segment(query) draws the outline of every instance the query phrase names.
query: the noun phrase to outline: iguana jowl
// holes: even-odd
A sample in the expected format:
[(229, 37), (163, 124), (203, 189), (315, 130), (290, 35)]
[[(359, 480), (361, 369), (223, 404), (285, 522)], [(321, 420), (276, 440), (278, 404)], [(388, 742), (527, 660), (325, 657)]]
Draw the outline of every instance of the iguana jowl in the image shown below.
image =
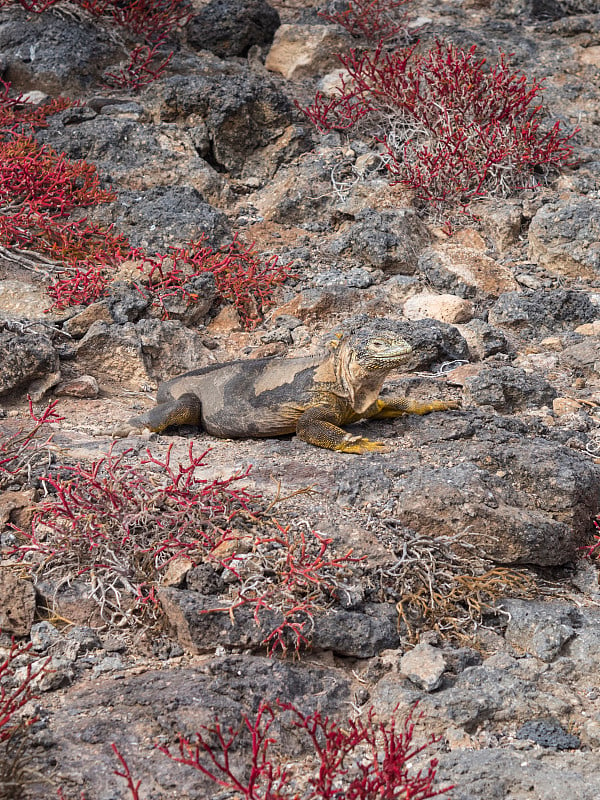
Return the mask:
[(211, 435), (223, 438), (262, 438), (296, 433), (301, 439), (316, 446), (348, 453), (362, 453), (387, 449), (384, 444), (345, 431), (340, 427), (364, 419), (397, 417), (407, 413), (423, 414), (457, 408), (460, 403), (453, 401), (416, 402), (403, 397), (380, 399), (379, 395), (387, 373), (404, 365), (413, 348), (394, 332), (364, 329), (334, 338), (327, 357), (269, 358), (241, 360), (208, 366), (171, 379), (159, 387), (156, 407), (129, 422), (130, 430), (146, 428), (158, 433), (171, 426), (184, 424), (199, 425)]

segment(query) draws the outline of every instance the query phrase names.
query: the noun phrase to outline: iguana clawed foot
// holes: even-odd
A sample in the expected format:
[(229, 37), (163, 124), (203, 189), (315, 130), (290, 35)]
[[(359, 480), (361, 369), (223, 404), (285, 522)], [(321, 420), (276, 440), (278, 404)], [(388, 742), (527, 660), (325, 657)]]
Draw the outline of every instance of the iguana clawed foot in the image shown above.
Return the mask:
[(356, 435), (347, 434), (342, 442), (333, 449), (339, 452), (357, 454), (361, 454), (369, 452), (389, 452), (390, 448), (381, 442), (369, 440), (368, 438)]

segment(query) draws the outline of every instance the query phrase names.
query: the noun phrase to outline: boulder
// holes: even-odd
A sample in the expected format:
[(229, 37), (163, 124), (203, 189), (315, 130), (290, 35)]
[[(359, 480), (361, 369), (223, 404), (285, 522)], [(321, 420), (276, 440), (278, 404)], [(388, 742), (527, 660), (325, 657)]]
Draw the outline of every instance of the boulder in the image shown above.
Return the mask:
[(0, 349), (2, 356), (0, 367), (0, 395), (5, 395), (17, 390), (26, 391), (36, 381), (52, 377), (51, 382), (57, 383), (60, 377), (58, 356), (49, 338), (43, 334), (34, 334), (30, 333), (22, 334), (2, 329), (0, 333)]
[(263, 46), (271, 43), (274, 35), (280, 24), (279, 13), (265, 0), (211, 0), (192, 17), (187, 26), (187, 41), (193, 47), (199, 50), (207, 50), (222, 58), (234, 56), (246, 56), (250, 48), (255, 45)]
[(338, 66), (341, 72), (342, 66), (337, 55), (349, 46), (349, 37), (326, 25), (296, 24), (282, 24), (276, 32), (265, 62), (266, 69), (280, 74), (289, 80), (293, 80), (320, 75)]
[(403, 309), (404, 316), (410, 320), (418, 320), (428, 318), (451, 324), (466, 323), (472, 319), (474, 313), (473, 304), (469, 301), (452, 294), (441, 294), (421, 293), (409, 298), (405, 303)]
[(529, 258), (552, 272), (569, 277), (596, 280), (600, 277), (600, 199), (590, 196), (576, 198), (571, 198), (543, 205), (533, 218), (529, 228)]

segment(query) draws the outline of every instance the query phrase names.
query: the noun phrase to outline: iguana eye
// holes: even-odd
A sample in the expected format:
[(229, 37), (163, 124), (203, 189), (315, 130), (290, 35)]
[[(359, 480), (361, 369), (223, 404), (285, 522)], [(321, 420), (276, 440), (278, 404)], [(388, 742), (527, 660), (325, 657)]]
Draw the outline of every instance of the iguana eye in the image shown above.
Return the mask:
[(380, 350), (385, 349), (388, 345), (386, 344), (388, 343), (381, 339), (373, 339), (369, 344), (370, 348), (374, 350)]

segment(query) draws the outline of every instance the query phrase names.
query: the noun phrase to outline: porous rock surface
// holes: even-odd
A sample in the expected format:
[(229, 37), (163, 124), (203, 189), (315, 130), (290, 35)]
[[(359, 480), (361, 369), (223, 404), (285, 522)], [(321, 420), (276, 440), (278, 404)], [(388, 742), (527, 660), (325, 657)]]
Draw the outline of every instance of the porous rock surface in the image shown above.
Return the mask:
[[(28, 487), (10, 476), (3, 480), (0, 580), (0, 662), (13, 634), (32, 645), (19, 669), (52, 661), (40, 683), (29, 743), (35, 775), (23, 788), (22, 798), (80, 795), (95, 800), (124, 796), (111, 742), (125, 755), (144, 797), (198, 800), (214, 795), (215, 786), (196, 771), (179, 768), (154, 749), (214, 722), (235, 726), (263, 700), (282, 700), (344, 720), (373, 708), (380, 719), (406, 714), (419, 701), (418, 740), (436, 734), (439, 786), (453, 784), (453, 800), (595, 800), (600, 794), (600, 595), (596, 563), (581, 558), (600, 507), (600, 268), (598, 131), (600, 16), (593, 0), (500, 0), (441, 4), (415, 0), (408, 6), (425, 45), (441, 36), (494, 60), (500, 48), (530, 77), (545, 78), (544, 99), (551, 118), (581, 129), (574, 140), (578, 162), (538, 193), (480, 204), (475, 221), (448, 239), (437, 224), (420, 217), (403, 187), (392, 186), (371, 141), (315, 132), (293, 103), (309, 103), (348, 35), (318, 16), (317, 3), (251, 0), (215, 0), (199, 4), (165, 74), (138, 94), (102, 89), (102, 72), (118, 67), (123, 52), (104, 29), (64, 14), (31, 15), (10, 5), (0, 11), (0, 71), (16, 91), (69, 92), (83, 102), (51, 118), (37, 140), (95, 165), (118, 200), (88, 211), (93, 222), (114, 224), (133, 244), (152, 252), (204, 236), (217, 248), (238, 232), (260, 252), (294, 262), (294, 278), (277, 290), (271, 310), (255, 329), (244, 329), (235, 308), (221, 301), (211, 278), (191, 287), (199, 301), (190, 309), (176, 296), (168, 299), (168, 321), (124, 265), (105, 298), (89, 307), (44, 313), (44, 277), (0, 256), (1, 432), (9, 437), (28, 424), (28, 392), (39, 407), (57, 395), (61, 415), (49, 464), (34, 466)], [(296, 660), (266, 656), (263, 637), (281, 618), (263, 613), (257, 624), (250, 607), (223, 608), (227, 587), (223, 573), (209, 564), (171, 564), (158, 590), (161, 626), (121, 630), (107, 624), (84, 576), (32, 580), (9, 558), (19, 529), (27, 529), (44, 469), (102, 458), (110, 448), (139, 463), (146, 453), (183, 462), (192, 443), (207, 455), (207, 480), (228, 477), (250, 467), (245, 486), (269, 501), (292, 494), (281, 506), (284, 521), (306, 525), (359, 559), (329, 605), (315, 616), (311, 649)], [(293, 437), (239, 442), (212, 439), (201, 431), (181, 429), (159, 436), (114, 440), (106, 431), (150, 407), (158, 381), (220, 360), (314, 353), (341, 324), (376, 317), (401, 333), (415, 348), (405, 374), (392, 373), (384, 391), (423, 400), (462, 398), (461, 410), (357, 425), (355, 431), (387, 445), (387, 451), (357, 457), (316, 449)], [(414, 621), (404, 605), (410, 589), (392, 580), (418, 543), (414, 572), (438, 557), (441, 540), (457, 565), (477, 555), (489, 565), (488, 577), (511, 576), (467, 632), (427, 617)], [(291, 760), (307, 755), (295, 730), (278, 716), (274, 730)], [(453, 323), (430, 302), (425, 320), (405, 313), (430, 297), (453, 297)], [(469, 596), (475, 616), (481, 596), (472, 582)], [(540, 592), (517, 591), (534, 580)]]

